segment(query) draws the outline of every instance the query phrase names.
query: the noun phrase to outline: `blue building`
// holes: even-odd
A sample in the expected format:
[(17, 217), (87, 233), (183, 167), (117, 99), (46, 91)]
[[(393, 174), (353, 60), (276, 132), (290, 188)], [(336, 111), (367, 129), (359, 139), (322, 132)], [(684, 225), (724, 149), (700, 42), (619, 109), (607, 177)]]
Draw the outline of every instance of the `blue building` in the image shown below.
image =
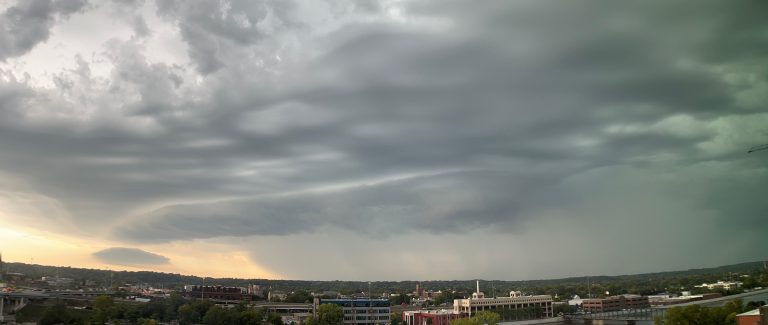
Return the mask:
[(313, 305), (313, 315), (316, 315), (317, 309), (321, 304), (334, 304), (342, 307), (344, 314), (344, 324), (377, 325), (386, 325), (390, 324), (390, 314), (391, 312), (389, 300), (385, 299), (354, 298), (340, 299), (327, 299), (315, 298)]

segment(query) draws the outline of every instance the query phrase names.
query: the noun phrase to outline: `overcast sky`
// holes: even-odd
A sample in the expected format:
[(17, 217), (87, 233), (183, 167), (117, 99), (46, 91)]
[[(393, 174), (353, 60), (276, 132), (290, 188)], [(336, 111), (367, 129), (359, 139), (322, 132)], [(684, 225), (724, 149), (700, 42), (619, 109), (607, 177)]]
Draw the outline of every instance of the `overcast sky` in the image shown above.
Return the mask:
[(203, 0), (11, 0), (0, 2), (0, 237), (6, 260), (87, 267), (145, 269), (203, 275), (297, 279), (528, 279), (595, 274), (620, 274), (671, 270), (767, 259), (768, 151), (745, 153), (750, 147), (768, 142), (768, 1), (617, 1)]

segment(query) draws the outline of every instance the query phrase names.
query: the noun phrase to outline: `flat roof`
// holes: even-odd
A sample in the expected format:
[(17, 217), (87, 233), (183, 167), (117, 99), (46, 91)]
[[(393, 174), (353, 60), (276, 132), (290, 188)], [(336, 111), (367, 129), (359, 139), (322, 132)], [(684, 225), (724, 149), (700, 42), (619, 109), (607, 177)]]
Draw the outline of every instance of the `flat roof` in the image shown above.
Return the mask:
[(760, 311), (759, 309), (756, 309), (749, 311), (736, 315), (739, 316), (749, 316), (760, 315)]

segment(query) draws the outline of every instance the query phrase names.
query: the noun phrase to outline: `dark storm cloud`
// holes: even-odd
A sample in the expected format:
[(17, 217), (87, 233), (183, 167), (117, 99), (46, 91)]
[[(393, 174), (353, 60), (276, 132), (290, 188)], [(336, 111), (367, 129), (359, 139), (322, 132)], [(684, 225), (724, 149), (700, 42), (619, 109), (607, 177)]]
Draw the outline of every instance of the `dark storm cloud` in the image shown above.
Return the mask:
[(87, 6), (88, 0), (31, 0), (27, 1), (21, 1), (6, 9), (0, 16), (0, 61), (27, 53), (36, 45), (47, 40), (50, 35), (50, 30), (57, 20), (66, 19), (70, 15), (83, 9)]
[[(449, 172), (437, 175), (418, 177), (375, 184), (354, 186), (340, 190), (270, 197), (219, 202), (211, 204), (194, 204), (169, 206), (143, 216), (126, 227), (118, 229), (117, 237), (130, 240), (163, 242), (187, 238), (203, 238), (223, 236), (284, 235), (311, 232), (320, 227), (332, 226), (370, 235), (389, 236), (404, 229), (418, 229), (422, 232), (437, 233), (455, 232), (464, 229), (472, 229), (490, 224), (500, 225), (514, 222), (510, 217), (532, 206), (531, 201), (542, 202), (545, 198), (535, 191), (526, 191), (526, 187), (541, 186), (547, 179), (543, 168), (531, 166), (526, 174), (500, 171)], [(509, 179), (515, 179), (515, 184), (510, 184)]]
[(136, 248), (112, 247), (93, 253), (92, 255), (101, 261), (105, 263), (116, 265), (133, 266), (164, 265), (169, 263), (170, 259), (164, 256), (152, 253)]
[[(0, 98), (0, 151), (0, 169), (24, 178), (36, 192), (60, 201), (72, 213), (72, 222), (84, 227), (115, 226), (111, 233), (126, 241), (162, 241), (229, 236), (304, 234), (331, 227), (387, 236), (414, 229), (443, 234), (488, 227), (510, 233), (550, 209), (564, 210), (592, 199), (578, 194), (600, 192), (559, 186), (570, 178), (606, 166), (632, 166), (651, 179), (666, 170), (683, 171), (692, 166), (732, 163), (757, 174), (760, 167), (744, 162), (757, 156), (735, 156), (749, 140), (768, 139), (757, 126), (731, 128), (734, 115), (766, 113), (766, 106), (742, 107), (744, 91), (758, 89), (766, 74), (743, 77), (754, 82), (733, 85), (732, 81), (760, 59), (747, 40), (761, 45), (768, 22), (755, 15), (741, 15), (758, 7), (728, 9), (732, 5), (716, 2), (687, 2), (683, 5), (657, 1), (621, 5), (598, 2), (435, 2), (404, 8), (408, 23), (357, 20), (320, 34), (298, 37), (304, 47), (280, 60), (274, 58), (283, 31), (308, 32), (310, 19), (300, 19), (293, 2), (233, 1), (228, 8), (217, 2), (158, 1), (160, 15), (179, 29), (194, 68), (148, 62), (141, 43), (114, 41), (106, 45), (106, 56), (113, 67), (108, 90), (86, 88), (92, 84), (85, 61), (78, 72), (61, 77), (58, 91), (83, 101), (71, 107), (56, 100), (60, 97), (15, 80), (2, 80)], [(718, 169), (718, 182), (696, 184), (709, 189), (686, 199), (696, 201), (726, 192), (728, 173)], [(739, 220), (753, 220), (764, 207), (739, 199)], [(710, 55), (708, 48), (734, 41), (733, 53)], [(382, 6), (352, 6), (352, 12), (384, 13)], [(607, 212), (622, 204), (597, 200)], [(79, 119), (81, 106), (98, 107)], [(568, 218), (588, 218), (587, 211)], [(766, 103), (759, 95), (751, 102)]]

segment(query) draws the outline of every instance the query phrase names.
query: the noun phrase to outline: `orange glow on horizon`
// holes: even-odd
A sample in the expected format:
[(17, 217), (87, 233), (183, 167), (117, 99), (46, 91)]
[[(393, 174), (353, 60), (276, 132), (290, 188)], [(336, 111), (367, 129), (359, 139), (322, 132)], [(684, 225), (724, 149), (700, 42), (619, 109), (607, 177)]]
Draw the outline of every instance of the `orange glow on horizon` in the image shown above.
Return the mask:
[[(119, 271), (150, 271), (220, 278), (279, 278), (276, 274), (258, 265), (248, 257), (248, 253), (232, 246), (202, 241), (135, 246), (93, 238), (83, 239), (42, 232), (32, 229), (27, 229), (9, 226), (0, 218), (0, 249), (4, 262), (16, 262), (43, 265), (112, 270)], [(146, 265), (140, 266), (116, 265), (105, 263), (94, 257), (93, 253), (109, 247), (134, 247), (170, 258), (170, 263), (163, 265)]]

